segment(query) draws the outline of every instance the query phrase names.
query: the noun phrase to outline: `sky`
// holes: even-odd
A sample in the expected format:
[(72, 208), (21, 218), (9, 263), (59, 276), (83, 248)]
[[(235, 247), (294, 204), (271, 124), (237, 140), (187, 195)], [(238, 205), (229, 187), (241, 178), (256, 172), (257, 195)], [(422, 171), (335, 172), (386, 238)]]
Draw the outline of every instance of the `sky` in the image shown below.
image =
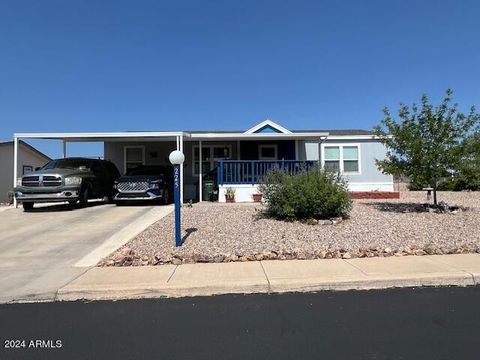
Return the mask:
[[(418, 102), (424, 92), (435, 102), (439, 102), (447, 88), (454, 89), (454, 99), (465, 111), (472, 105), (480, 105), (480, 1), (365, 0), (359, 1), (248, 0), (236, 1), (56, 0), (0, 0), (0, 140), (10, 140), (15, 132), (91, 132), (135, 130), (231, 130), (246, 129), (265, 119), (271, 119), (290, 129), (371, 128), (382, 120), (382, 108), (386, 106), (396, 110), (400, 102)], [(103, 155), (101, 143), (70, 146), (70, 155)], [(61, 144), (52, 140), (32, 143), (52, 157), (60, 156)]]

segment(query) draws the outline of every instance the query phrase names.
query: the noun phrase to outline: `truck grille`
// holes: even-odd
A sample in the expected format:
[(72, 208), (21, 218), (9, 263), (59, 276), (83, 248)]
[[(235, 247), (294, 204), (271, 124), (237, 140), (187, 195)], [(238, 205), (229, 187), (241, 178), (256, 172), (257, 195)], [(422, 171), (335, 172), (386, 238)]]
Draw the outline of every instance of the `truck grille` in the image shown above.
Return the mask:
[(24, 176), (22, 179), (22, 186), (29, 187), (38, 187), (42, 186), (47, 187), (53, 187), (60, 186), (62, 183), (62, 178), (58, 176)]
[(148, 190), (149, 190), (150, 186), (149, 186), (148, 182), (144, 181), (140, 182), (122, 182), (117, 185), (117, 188), (119, 192), (144, 192)]
[(61, 177), (55, 176), (43, 176), (42, 179), (42, 185), (46, 187), (52, 187), (59, 186), (62, 184), (62, 180)]
[(22, 179), (22, 186), (31, 187), (37, 187), (40, 185), (39, 176), (24, 176)]

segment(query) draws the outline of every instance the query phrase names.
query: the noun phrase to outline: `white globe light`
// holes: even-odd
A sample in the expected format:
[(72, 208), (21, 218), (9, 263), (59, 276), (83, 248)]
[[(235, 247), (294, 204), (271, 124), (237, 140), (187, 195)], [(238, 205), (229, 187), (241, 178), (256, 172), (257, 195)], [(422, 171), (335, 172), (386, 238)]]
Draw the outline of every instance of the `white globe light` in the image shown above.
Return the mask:
[(185, 159), (185, 157), (183, 153), (181, 151), (175, 150), (170, 153), (169, 158), (170, 162), (174, 165), (179, 165), (183, 163)]

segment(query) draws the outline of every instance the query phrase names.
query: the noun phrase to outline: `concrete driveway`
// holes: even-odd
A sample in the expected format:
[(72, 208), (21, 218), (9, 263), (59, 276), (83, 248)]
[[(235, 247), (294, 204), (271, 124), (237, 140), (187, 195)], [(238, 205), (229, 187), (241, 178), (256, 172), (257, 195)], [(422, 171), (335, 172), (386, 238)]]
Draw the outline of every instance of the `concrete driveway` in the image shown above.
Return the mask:
[(100, 203), (92, 203), (88, 208), (78, 209), (63, 205), (45, 206), (35, 209), (31, 212), (25, 212), (21, 209), (9, 209), (0, 213), (0, 302), (38, 300), (51, 300), (55, 298), (57, 289), (79, 276), (109, 252), (114, 250), (151, 224), (171, 211), (171, 207), (149, 206), (118, 206)]

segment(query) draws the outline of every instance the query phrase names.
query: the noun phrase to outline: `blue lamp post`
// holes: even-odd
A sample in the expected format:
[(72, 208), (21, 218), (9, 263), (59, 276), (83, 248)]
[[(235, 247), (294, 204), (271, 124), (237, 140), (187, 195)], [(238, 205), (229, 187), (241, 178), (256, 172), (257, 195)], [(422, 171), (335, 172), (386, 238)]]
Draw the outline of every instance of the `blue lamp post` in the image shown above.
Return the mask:
[(180, 192), (180, 165), (184, 163), (185, 157), (181, 151), (175, 150), (169, 154), (169, 159), (172, 164), (174, 168), (174, 191), (175, 213), (175, 243), (177, 247), (182, 245), (181, 236), (181, 216), (180, 209), (181, 205)]

